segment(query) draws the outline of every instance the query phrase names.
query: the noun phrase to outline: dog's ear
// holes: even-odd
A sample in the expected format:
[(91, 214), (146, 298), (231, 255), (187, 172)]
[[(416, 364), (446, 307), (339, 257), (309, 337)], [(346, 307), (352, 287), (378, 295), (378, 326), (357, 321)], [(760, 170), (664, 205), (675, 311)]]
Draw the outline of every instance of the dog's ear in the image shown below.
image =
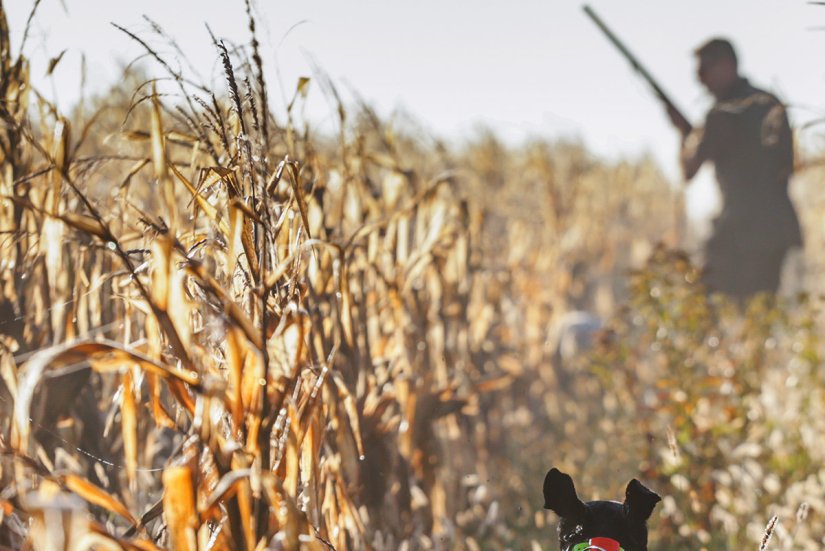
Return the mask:
[(585, 504), (578, 498), (572, 478), (568, 475), (553, 467), (546, 475), (543, 486), (543, 492), (545, 501), (544, 508), (552, 510), (560, 517), (566, 519), (579, 519), (583, 517), (585, 512)]
[(661, 497), (657, 494), (640, 483), (637, 479), (633, 479), (628, 485), (626, 489), (624, 506), (625, 514), (630, 518), (644, 523), (650, 516), (657, 503), (661, 501)]

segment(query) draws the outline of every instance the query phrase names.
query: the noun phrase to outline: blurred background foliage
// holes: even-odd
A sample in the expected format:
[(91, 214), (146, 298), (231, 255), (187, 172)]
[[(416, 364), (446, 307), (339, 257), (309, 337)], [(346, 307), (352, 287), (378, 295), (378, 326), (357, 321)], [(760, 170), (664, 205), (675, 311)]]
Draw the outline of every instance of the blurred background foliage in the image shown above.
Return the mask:
[[(322, 71), (298, 83), (286, 119), (275, 119), (270, 110), (251, 18), (251, 44), (238, 49), (213, 44), (225, 69), (226, 87), (214, 89), (189, 80), (149, 49), (153, 62), (131, 67), (111, 90), (63, 114), (28, 84), (26, 52), (15, 52), (0, 28), (2, 177), (0, 181), (0, 407), (0, 548), (77, 549), (556, 549), (555, 518), (541, 509), (540, 482), (551, 465), (572, 473), (583, 498), (619, 499), (628, 480), (637, 475), (665, 498), (650, 522), (652, 549), (726, 549), (758, 545), (770, 516), (779, 515), (772, 549), (821, 549), (825, 530), (821, 315), (822, 175), (813, 155), (793, 185), (807, 235), (807, 293), (756, 299), (743, 310), (703, 293), (684, 247), (686, 226), (682, 193), (646, 158), (610, 163), (591, 155), (583, 144), (562, 141), (506, 146), (487, 130), (465, 144), (442, 143), (403, 121), (381, 121), (367, 105), (345, 105)], [(306, 86), (321, 86), (338, 106), (338, 135), (316, 135), (299, 114)], [(599, 326), (586, 350), (563, 348), (564, 323), (583, 311)]]

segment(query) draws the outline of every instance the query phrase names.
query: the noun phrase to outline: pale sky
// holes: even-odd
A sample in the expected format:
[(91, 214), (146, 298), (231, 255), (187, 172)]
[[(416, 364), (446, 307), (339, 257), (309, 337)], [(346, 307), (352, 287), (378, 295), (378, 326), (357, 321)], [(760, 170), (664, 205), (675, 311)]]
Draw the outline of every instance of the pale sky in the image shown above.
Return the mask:
[[(652, 94), (582, 12), (579, 0), (256, 0), (260, 37), (271, 84), (277, 84), (276, 66), (288, 97), (300, 76), (311, 75), (310, 57), (330, 75), (347, 99), (355, 91), (386, 117), (401, 107), (428, 132), (455, 142), (471, 137), (480, 124), (490, 127), (511, 144), (533, 137), (578, 137), (594, 152), (610, 159), (650, 152), (670, 177), (677, 181), (676, 156), (677, 138)], [(710, 101), (694, 78), (693, 48), (711, 36), (728, 36), (738, 48), (743, 73), (757, 85), (776, 91), (791, 107), (792, 122), (798, 125), (825, 115), (825, 10), (804, 0), (591, 0), (590, 4), (636, 54), (695, 123), (700, 123)], [(174, 60), (174, 53), (152, 34), (142, 15), (149, 15), (177, 40), (195, 68), (223, 85), (204, 22), (219, 36), (242, 44), (249, 41), (243, 0), (62, 0), (43, 0), (27, 44), (35, 84), (65, 110), (78, 98), (80, 52), (86, 52), (91, 89), (103, 89), (119, 77), (119, 65), (143, 53), (140, 47), (108, 23), (114, 21), (139, 35)], [(312, 86), (306, 109), (322, 128), (332, 129), (331, 110), (318, 85)], [(15, 51), (33, 0), (6, 0)], [(712, 187), (704, 181), (689, 191), (690, 204), (701, 210), (709, 204)], [(68, 48), (51, 81), (45, 78), (47, 60)], [(273, 107), (282, 108), (285, 102), (276, 93)]]

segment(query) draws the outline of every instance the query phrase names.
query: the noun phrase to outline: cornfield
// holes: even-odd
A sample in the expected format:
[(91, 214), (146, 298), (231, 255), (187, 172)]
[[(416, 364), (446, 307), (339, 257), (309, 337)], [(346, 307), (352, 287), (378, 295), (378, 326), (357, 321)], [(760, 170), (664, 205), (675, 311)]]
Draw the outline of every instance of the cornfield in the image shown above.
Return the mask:
[[(164, 79), (151, 79), (134, 70), (106, 97), (65, 115), (29, 84), (27, 56), (13, 49), (0, 1), (0, 103), (2, 159), (0, 193), (0, 549), (251, 550), (554, 549), (553, 519), (542, 511), (539, 485), (549, 466), (565, 466), (593, 498), (616, 498), (630, 476), (641, 476), (666, 499), (651, 521), (652, 546), (664, 549), (719, 549), (758, 544), (773, 513), (773, 549), (820, 549), (823, 542), (822, 356), (817, 296), (797, 297), (790, 305), (756, 300), (746, 314), (701, 292), (692, 263), (676, 250), (685, 222), (681, 197), (648, 159), (606, 164), (577, 143), (535, 143), (511, 149), (487, 133), (463, 149), (426, 141), (380, 120), (366, 105), (346, 106), (322, 71), (297, 82), (284, 118), (273, 115), (249, 3), (250, 44), (235, 48), (212, 36), (226, 86), (215, 90), (176, 70), (141, 37), (124, 30), (124, 40), (139, 41)], [(562, 364), (555, 353), (554, 328), (567, 310), (590, 309), (608, 319), (593, 351)], [(299, 110), (309, 86), (320, 86), (338, 107), (337, 136), (315, 135)], [(157, 24), (153, 32), (175, 44)]]

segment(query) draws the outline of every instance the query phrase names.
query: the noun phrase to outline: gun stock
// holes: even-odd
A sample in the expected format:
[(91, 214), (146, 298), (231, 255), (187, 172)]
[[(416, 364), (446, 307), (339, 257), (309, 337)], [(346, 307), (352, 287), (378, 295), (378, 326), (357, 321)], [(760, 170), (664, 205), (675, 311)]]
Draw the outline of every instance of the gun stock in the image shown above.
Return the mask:
[(584, 5), (583, 10), (628, 61), (636, 72), (647, 82), (656, 96), (664, 105), (674, 120), (674, 124), (685, 134), (690, 132), (693, 128), (691, 124), (681, 111), (664, 91), (658, 83), (653, 77), (632, 53), (628, 49), (623, 43), (588, 5)]

